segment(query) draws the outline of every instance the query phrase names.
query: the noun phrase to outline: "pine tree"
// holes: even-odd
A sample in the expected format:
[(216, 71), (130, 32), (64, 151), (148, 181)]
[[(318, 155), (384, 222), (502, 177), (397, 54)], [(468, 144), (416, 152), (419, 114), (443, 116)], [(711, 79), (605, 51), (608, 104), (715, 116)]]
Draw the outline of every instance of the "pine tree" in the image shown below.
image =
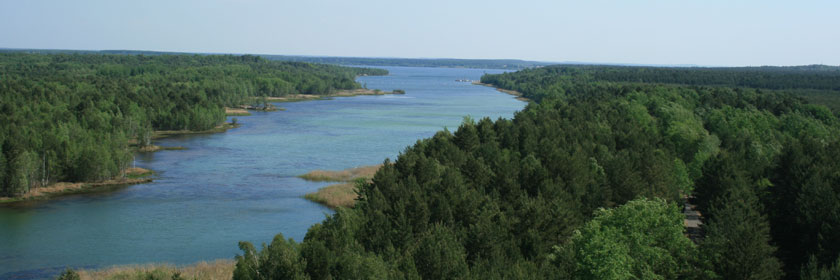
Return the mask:
[(753, 190), (740, 177), (735, 185), (725, 186), (727, 190), (723, 196), (715, 201), (707, 214), (709, 218), (704, 226), (706, 235), (701, 245), (702, 256), (710, 262), (715, 273), (724, 279), (778, 279), (783, 276), (782, 265), (774, 255), (776, 248), (769, 244), (770, 239), (769, 224), (765, 216), (760, 213), (761, 206)]

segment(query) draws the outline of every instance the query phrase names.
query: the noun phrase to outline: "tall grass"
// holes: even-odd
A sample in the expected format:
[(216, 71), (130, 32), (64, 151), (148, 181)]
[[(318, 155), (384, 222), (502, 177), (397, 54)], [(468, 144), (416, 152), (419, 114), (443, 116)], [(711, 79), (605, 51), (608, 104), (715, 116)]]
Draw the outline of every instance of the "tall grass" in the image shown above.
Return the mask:
[(323, 204), (331, 208), (344, 207), (353, 207), (357, 198), (356, 189), (356, 183), (342, 183), (327, 186), (320, 189), (316, 192), (307, 194), (303, 197), (312, 201)]
[(349, 182), (361, 178), (370, 179), (382, 165), (366, 166), (337, 171), (321, 170), (315, 170), (299, 176), (300, 178), (311, 181), (322, 181), (345, 182)]
[(209, 262), (203, 261), (191, 265), (178, 267), (170, 264), (155, 264), (127, 265), (115, 266), (99, 270), (83, 270), (77, 271), (81, 279), (104, 279), (123, 280), (172, 279), (176, 273), (180, 273), (180, 277), (184, 279), (207, 279), (211, 280), (222, 279), (228, 280), (232, 278), (235, 267), (235, 260), (221, 259)]

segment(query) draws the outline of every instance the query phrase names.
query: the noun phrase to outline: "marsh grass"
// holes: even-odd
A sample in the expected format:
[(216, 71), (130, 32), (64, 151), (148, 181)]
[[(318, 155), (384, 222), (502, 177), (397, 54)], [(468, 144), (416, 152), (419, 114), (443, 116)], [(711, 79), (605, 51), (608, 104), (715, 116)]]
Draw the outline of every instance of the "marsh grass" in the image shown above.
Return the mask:
[(113, 266), (108, 268), (93, 270), (83, 270), (77, 271), (81, 279), (109, 279), (120, 280), (173, 279), (173, 274), (180, 273), (181, 279), (223, 279), (227, 280), (232, 278), (235, 267), (235, 260), (221, 259), (208, 262), (204, 261), (185, 266), (177, 266), (170, 264), (155, 264), (127, 265)]
[(378, 170), (383, 166), (379, 165), (357, 167), (339, 171), (317, 170), (298, 176), (305, 180), (322, 182), (323, 181), (342, 182), (344, 183), (330, 185), (322, 188), (315, 192), (304, 195), (304, 198), (327, 206), (331, 208), (344, 207), (353, 207), (358, 196), (356, 192), (359, 184), (370, 181)]
[(355, 204), (358, 194), (356, 193), (357, 187), (356, 183), (351, 182), (349, 183), (344, 183), (331, 185), (324, 187), (313, 193), (308, 193), (303, 197), (307, 199), (327, 206), (331, 208), (345, 207), (352, 208)]
[(315, 170), (299, 176), (301, 178), (309, 181), (324, 182), (322, 181), (343, 182), (349, 182), (361, 178), (370, 179), (379, 169), (383, 165), (378, 165), (357, 167), (338, 171), (322, 170)]
[(235, 108), (225, 107), (225, 112), (226, 116), (250, 116), (251, 114), (248, 110), (239, 108)]

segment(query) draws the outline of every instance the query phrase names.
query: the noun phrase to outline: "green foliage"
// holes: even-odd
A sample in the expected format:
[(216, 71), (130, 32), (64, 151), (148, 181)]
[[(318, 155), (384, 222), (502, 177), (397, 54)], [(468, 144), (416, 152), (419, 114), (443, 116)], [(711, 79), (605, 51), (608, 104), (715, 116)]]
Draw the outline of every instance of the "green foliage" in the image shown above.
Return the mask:
[(806, 265), (802, 267), (800, 274), (800, 279), (807, 280), (835, 280), (840, 279), (840, 257), (833, 264), (824, 267), (820, 267), (816, 258), (812, 256)]
[(420, 238), (418, 248), (412, 254), (415, 263), (415, 267), (423, 279), (455, 279), (464, 278), (470, 273), (466, 261), (466, 254), (461, 244), (451, 230), (437, 223), (425, 233), (424, 237)]
[[(387, 160), (370, 182), (359, 185), (359, 198), (354, 209), (342, 209), (310, 229), (298, 252), (306, 276), (316, 279), (355, 278), (400, 278), (419, 279), (464, 278), (495, 279), (572, 278), (657, 279), (692, 278), (778, 278), (784, 270), (795, 278), (805, 258), (814, 254), (818, 267), (827, 267), (840, 253), (840, 197), (835, 182), (840, 182), (840, 165), (831, 159), (840, 158), (840, 127), (836, 116), (823, 107), (811, 105), (789, 94), (752, 88), (733, 88), (724, 84), (709, 86), (664, 85), (600, 78), (597, 67), (550, 67), (482, 77), (482, 81), (517, 91), (535, 101), (511, 120), (466, 119), (454, 133), (445, 130), (406, 149), (395, 162)], [(683, 233), (683, 216), (675, 204), (693, 193), (706, 221), (708, 235), (699, 250)], [(834, 74), (802, 70), (785, 81), (763, 81), (755, 85), (806, 88), (802, 80), (831, 80)], [(714, 72), (708, 77), (752, 76), (756, 73)], [(241, 258), (242, 267), (259, 267), (258, 262), (250, 265)]]
[(60, 274), (56, 279), (59, 280), (79, 280), (81, 279), (78, 273), (74, 270), (70, 268), (68, 268)]
[(576, 268), (575, 279), (667, 279), (690, 278), (694, 272), (693, 261), (697, 250), (695, 246), (683, 233), (683, 217), (677, 206), (659, 199), (652, 200), (636, 199), (614, 209), (601, 209), (596, 212), (595, 216), (573, 235), (569, 243), (555, 249), (555, 254), (573, 254)]
[(253, 245), (248, 242), (240, 242), (239, 247), (245, 254), (236, 256), (237, 265), (232, 279), (309, 279), (304, 273), (306, 265), (306, 261), (300, 258), (300, 252), (299, 245), (292, 240), (285, 240), (281, 234), (278, 234), (268, 247), (263, 244), (262, 250), (257, 252)]
[(760, 214), (761, 207), (751, 188), (738, 177), (726, 187), (725, 193), (717, 199), (712, 207), (706, 214), (710, 217), (704, 227), (707, 235), (701, 244), (702, 256), (709, 261), (714, 271), (724, 279), (778, 279), (782, 277), (781, 263), (774, 255), (776, 248), (770, 245), (769, 224), (764, 216)]

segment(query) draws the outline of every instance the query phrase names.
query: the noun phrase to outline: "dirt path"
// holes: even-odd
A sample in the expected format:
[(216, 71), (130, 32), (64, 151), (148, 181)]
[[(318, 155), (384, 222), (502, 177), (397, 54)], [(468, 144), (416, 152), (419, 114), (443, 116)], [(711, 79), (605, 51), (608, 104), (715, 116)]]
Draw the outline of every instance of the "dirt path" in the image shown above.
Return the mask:
[(696, 205), (689, 203), (694, 197), (686, 197), (685, 200), (683, 213), (685, 214), (684, 224), (686, 228), (686, 233), (689, 238), (696, 243), (703, 238), (702, 224), (702, 214), (696, 210)]

